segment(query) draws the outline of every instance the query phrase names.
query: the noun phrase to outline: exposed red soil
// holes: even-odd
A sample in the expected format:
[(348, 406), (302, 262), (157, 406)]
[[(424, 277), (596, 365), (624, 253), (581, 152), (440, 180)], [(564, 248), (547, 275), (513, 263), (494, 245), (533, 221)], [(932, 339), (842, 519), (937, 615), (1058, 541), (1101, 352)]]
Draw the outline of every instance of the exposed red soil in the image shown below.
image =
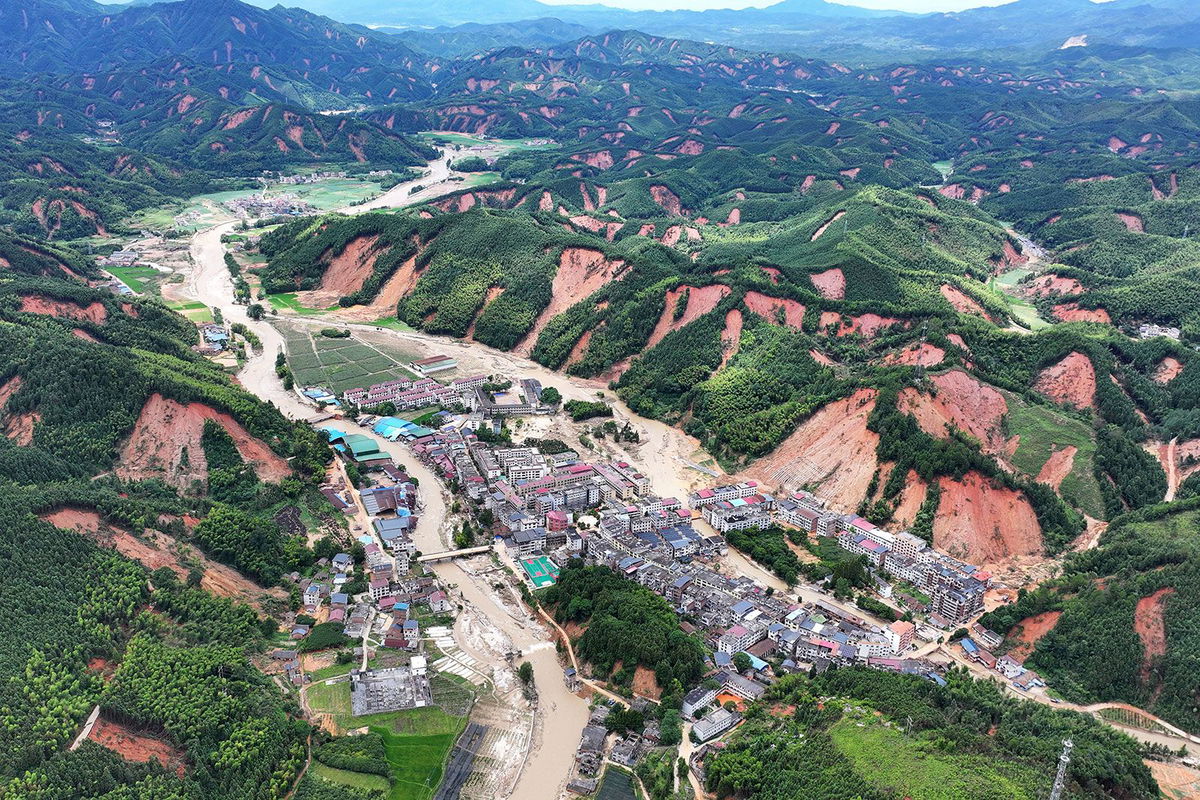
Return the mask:
[(1070, 444), (1059, 449), (1054, 450), (1037, 475), (1036, 481), (1052, 486), (1056, 491), (1060, 487), (1062, 482), (1070, 473), (1074, 465), (1074, 458), (1078, 449)]
[(377, 258), (389, 251), (389, 246), (377, 251), (378, 236), (361, 236), (348, 243), (341, 253), (328, 259), (326, 268), (317, 289), (299, 293), (297, 300), (303, 305), (314, 308), (324, 308), (336, 302), (342, 297), (358, 292), (373, 272)]
[(946, 353), (943, 349), (928, 343), (918, 343), (906, 347), (902, 350), (889, 353), (883, 360), (883, 364), (894, 364), (898, 365), (932, 367), (941, 363), (944, 359)]
[(132, 728), (110, 720), (101, 715), (96, 721), (87, 738), (116, 753), (126, 760), (137, 763), (147, 763), (155, 761), (182, 779), (186, 765), (186, 758), (184, 752), (167, 741), (165, 734), (158, 736), (136, 731)]
[(814, 184), (817, 176), (811, 175), (807, 175), (801, 185), (800, 190), (802, 194), (806, 194)]
[(806, 308), (796, 300), (772, 297), (756, 291), (748, 291), (744, 298), (744, 303), (749, 310), (772, 324), (779, 324), (782, 312), (783, 324), (795, 330), (800, 330)]
[(956, 369), (942, 374), (931, 376), (930, 380), (936, 389), (936, 394), (927, 394), (910, 387), (903, 390), (898, 399), (898, 409), (913, 416), (922, 430), (933, 436), (946, 439), (949, 435), (948, 425), (965, 432), (980, 442), (985, 452), (993, 454), (1004, 452), (1007, 446), (1002, 423), (1008, 409), (1003, 394), (961, 370)]
[(527, 355), (531, 352), (539, 334), (554, 317), (564, 312), (576, 303), (591, 295), (612, 280), (619, 280), (626, 263), (621, 260), (609, 261), (601, 251), (589, 248), (567, 247), (560, 256), (559, 265), (553, 280), (551, 301), (545, 310), (540, 314), (531, 331), (516, 348), (518, 354)]
[(572, 156), (572, 158), (582, 161), (588, 165), (600, 169), (608, 169), (614, 165), (615, 161), (610, 151), (606, 150), (600, 152)]
[(811, 237), (810, 241), (815, 241), (823, 235), (828, 229), (832, 225), (846, 214), (846, 210), (840, 210), (816, 230)]
[(14, 414), (6, 413), (5, 408), (8, 400), (18, 391), (22, 384), (21, 376), (14, 376), (0, 386), (0, 421), (3, 425), (4, 434), (11, 440), (21, 446), (27, 446), (32, 443), (35, 424), (41, 420), (41, 414), (36, 411)]
[(631, 688), (635, 695), (658, 700), (661, 696), (662, 691), (657, 682), (654, 671), (646, 667), (639, 665), (635, 670), (634, 676), (632, 681)]
[(553, 210), (554, 205), (552, 195), (548, 190), (544, 190), (539, 201), (538, 210), (544, 212)]
[(896, 525), (902, 528), (907, 528), (912, 524), (926, 497), (928, 489), (928, 484), (920, 478), (915, 471), (910, 469), (906, 477), (905, 485), (901, 492), (899, 500), (893, 513), (893, 520)]
[(1096, 383), (1095, 371), (1091, 362), (1083, 353), (1072, 352), (1061, 361), (1043, 370), (1035, 381), (1033, 388), (1058, 403), (1064, 403), (1080, 409), (1092, 407), (1095, 399)]
[(21, 376), (14, 376), (5, 381), (4, 385), (0, 385), (0, 410), (2, 410), (7, 402), (20, 388), (23, 382)]
[(1009, 652), (1014, 658), (1023, 661), (1031, 655), (1038, 641), (1053, 629), (1061, 616), (1061, 611), (1048, 611), (1028, 618), (1019, 623), (1006, 633), (1006, 638), (1018, 640)]
[(827, 355), (815, 349), (810, 349), (809, 354), (811, 358), (819, 364), (826, 366), (831, 366), (837, 363)]
[(1085, 290), (1082, 284), (1075, 278), (1064, 277), (1053, 273), (1048, 273), (1032, 279), (1026, 286), (1025, 293), (1030, 296), (1037, 297), (1046, 297), (1056, 295), (1062, 295), (1073, 296), (1082, 294)]
[(873, 337), (882, 330), (902, 321), (895, 318), (885, 317), (873, 313), (869, 313), (850, 318), (847, 323), (838, 312), (826, 311), (821, 314), (819, 321), (819, 327), (823, 330), (832, 325), (837, 325), (834, 335), (841, 337), (858, 333), (868, 339)]
[(956, 287), (949, 284), (942, 284), (939, 289), (942, 295), (959, 313), (974, 314), (987, 319), (988, 315), (981, 305), (975, 300), (964, 293)]
[(94, 301), (86, 306), (70, 301), (55, 300), (37, 295), (29, 295), (21, 298), (20, 311), (90, 322), (100, 324), (104, 323), (107, 317), (107, 310), (100, 302)]
[(680, 239), (683, 231), (682, 226), (674, 225), (667, 228), (660, 240), (661, 243), (668, 247), (673, 247)]
[(1143, 682), (1148, 681), (1153, 660), (1166, 654), (1166, 635), (1163, 615), (1166, 601), (1176, 590), (1172, 588), (1165, 587), (1148, 596), (1138, 599), (1134, 615), (1134, 629), (1142, 643), (1144, 654), (1140, 675)]
[(479, 318), (484, 312), (489, 304), (504, 292), (504, 287), (494, 287), (489, 288), (483, 302), (464, 335), (464, 339), (473, 339), (476, 324)]
[(278, 482), (292, 473), (287, 461), (270, 450), (266, 444), (250, 435), (240, 424), (229, 415), (197, 402), (183, 404), (154, 393), (143, 408), (132, 433), (122, 449), (116, 472), (119, 477), (129, 480), (161, 479), (179, 488), (189, 488), (194, 480), (204, 482), (207, 478), (207, 462), (200, 442), (205, 420), (214, 420), (229, 433), (243, 458), (254, 467), (260, 478), (266, 481)]
[(977, 472), (968, 472), (960, 482), (945, 478), (940, 479), (942, 494), (934, 526), (934, 546), (938, 549), (977, 565), (992, 564), (1018, 556), (1034, 555), (1041, 552), (1042, 542), (1040, 529), (1035, 512), (1024, 496), (1013, 490), (992, 485), (990, 481)]
[(1154, 381), (1160, 384), (1167, 384), (1180, 374), (1183, 369), (1183, 365), (1179, 360), (1172, 356), (1166, 356), (1156, 369), (1153, 378)]
[(595, 234), (603, 233), (604, 237), (609, 241), (613, 240), (617, 232), (624, 226), (623, 222), (601, 220), (587, 215), (577, 215), (570, 218), (570, 222), (574, 225)]
[(838, 300), (844, 299), (846, 283), (845, 277), (840, 268), (833, 268), (826, 271), (810, 275), (811, 281), (818, 293), (824, 298)]
[(772, 283), (778, 284), (782, 276), (781, 271), (776, 268), (763, 266), (765, 267), (760, 267), (761, 271), (768, 276)]
[(647, 237), (653, 237), (655, 232), (655, 224), (644, 224), (640, 227), (637, 235)]
[(741, 220), (741, 213), (740, 209), (735, 207), (736, 208), (731, 209), (724, 225), (728, 226), (740, 224)]
[(29, 446), (33, 441), (35, 425), (41, 420), (41, 414), (35, 411), (11, 415), (4, 415), (4, 432), (5, 436), (20, 446)]
[(417, 268), (417, 262), (426, 245), (419, 243), (417, 253), (405, 260), (385, 282), (374, 299), (369, 305), (353, 307), (342, 312), (344, 316), (361, 321), (373, 321), (386, 316), (395, 316), (399, 300), (410, 294), (417, 284), (423, 272)]
[(1053, 313), (1060, 320), (1064, 322), (1093, 322), (1107, 324), (1111, 324), (1111, 318), (1108, 312), (1103, 308), (1093, 309), (1083, 309), (1075, 302), (1060, 304), (1053, 306)]
[(1144, 233), (1144, 223), (1141, 217), (1133, 214), (1121, 212), (1117, 212), (1116, 216), (1125, 226), (1129, 232), (1138, 233)]
[(76, 508), (65, 508), (41, 515), (41, 519), (65, 530), (75, 530), (105, 546), (115, 549), (124, 556), (137, 561), (150, 570), (167, 567), (182, 578), (187, 572), (171, 552), (141, 538), (135, 537), (128, 531), (104, 522), (96, 511)]
[[(587, 329), (573, 347), (563, 365), (564, 370), (579, 362), (587, 351), (593, 331), (593, 329)], [(472, 330), (474, 326), (472, 323)]]
[(1003, 245), (1001, 263), (1008, 266), (1021, 266), (1027, 263), (1029, 259), (1023, 252), (1017, 250), (1011, 241), (1006, 239)]
[[(658, 344), (667, 335), (682, 328), (699, 317), (713, 310), (731, 291), (730, 287), (719, 284), (714, 284), (704, 287), (682, 286), (668, 291), (665, 296), (663, 311), (643, 350), (648, 350)], [(675, 319), (676, 307), (685, 290), (687, 294), (687, 304), (680, 319)]]
[(953, 344), (963, 350), (969, 352), (969, 349), (961, 336), (956, 333), (950, 333), (946, 338)]
[(876, 452), (879, 436), (867, 428), (867, 421), (875, 406), (876, 391), (869, 389), (860, 389), (849, 397), (827, 404), (802, 423), (774, 452), (752, 464), (748, 474), (766, 484), (796, 486), (811, 484), (821, 495), (840, 508), (851, 509), (856, 507), (865, 494), (877, 465)]
[(1114, 176), (1105, 174), (1104, 175), (1100, 175), (1082, 178), (1072, 178), (1065, 181), (1069, 184), (1083, 184), (1097, 182), (1104, 182), (1114, 180)]
[(666, 186), (660, 185), (652, 185), (650, 188), (650, 193), (653, 200), (669, 214), (673, 216), (683, 216), (684, 214), (680, 198)]
[(965, 196), (965, 190), (963, 186), (959, 184), (954, 184), (942, 187), (938, 190), (941, 195), (948, 198), (962, 200)]
[(1183, 481), (1193, 473), (1200, 471), (1200, 438), (1177, 442), (1176, 449), (1177, 470), (1179, 481)]
[(721, 337), (722, 347), (722, 367), (728, 364), (738, 351), (743, 324), (743, 319), (741, 311), (737, 309), (731, 309), (726, 313), (724, 330)]

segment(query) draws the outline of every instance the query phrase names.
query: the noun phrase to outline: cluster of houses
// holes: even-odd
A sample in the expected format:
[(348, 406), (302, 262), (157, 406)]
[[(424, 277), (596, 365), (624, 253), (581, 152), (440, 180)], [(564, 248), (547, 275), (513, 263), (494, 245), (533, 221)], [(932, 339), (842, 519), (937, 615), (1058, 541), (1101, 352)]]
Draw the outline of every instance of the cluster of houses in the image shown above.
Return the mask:
[(1180, 328), (1171, 326), (1163, 326), (1153, 323), (1143, 323), (1139, 325), (1138, 332), (1139, 337), (1143, 339), (1162, 337), (1179, 340), (1181, 336), (1181, 332)]
[(268, 195), (265, 192), (244, 197), (234, 198), (225, 202), (224, 205), (239, 218), (248, 219), (287, 215), (296, 216), (316, 213), (317, 209), (307, 202), (289, 194)]
[[(347, 171), (321, 171), (298, 175), (285, 175), (266, 172), (263, 179), (283, 185), (301, 185), (312, 184), (331, 179), (342, 179), (347, 177)], [(385, 173), (390, 174), (390, 169)]]
[(1000, 635), (975, 623), (970, 629), (970, 635), (960, 640), (959, 644), (966, 657), (1001, 675), (1019, 690), (1026, 691), (1045, 686), (1045, 682), (1036, 671), (1026, 669), (1021, 658), (1011, 653), (997, 657), (990, 651), (1000, 646), (1003, 640)]
[[(601, 704), (593, 707), (576, 751), (574, 773), (567, 785), (567, 789), (577, 794), (590, 794), (596, 791), (605, 762), (609, 761), (631, 769), (646, 751), (657, 745), (660, 739), (660, 728), (657, 720), (649, 720), (641, 733), (630, 731), (618, 736), (611, 736), (604, 723), (612, 712), (611, 704)], [(646, 711), (651, 704), (644, 698), (636, 698), (629, 704), (634, 711)]]
[(343, 395), (346, 402), (361, 407), (373, 407), (389, 401), (399, 410), (411, 410), (434, 405), (448, 406), (465, 404), (468, 398), (474, 397), (474, 390), (486, 382), (486, 376), (473, 376), (454, 380), (445, 385), (431, 378), (399, 379), (373, 385), (369, 387), (347, 390)]
[[(992, 578), (987, 571), (934, 550), (925, 540), (906, 531), (893, 533), (880, 528), (860, 516), (840, 514), (830, 510), (822, 500), (803, 490), (779, 500), (762, 492), (754, 481), (700, 490), (689, 497), (689, 506), (700, 511), (706, 520), (718, 531), (765, 527), (773, 522), (802, 530), (811, 535), (834, 538), (842, 549), (865, 558), (876, 573), (887, 573), (894, 580), (913, 587), (915, 593), (904, 595), (902, 599), (912, 610), (927, 614), (934, 625), (944, 629), (964, 623), (983, 612), (983, 598)], [(913, 597), (916, 593), (926, 595), (928, 602)], [(886, 595), (891, 592), (890, 584), (884, 590)]]

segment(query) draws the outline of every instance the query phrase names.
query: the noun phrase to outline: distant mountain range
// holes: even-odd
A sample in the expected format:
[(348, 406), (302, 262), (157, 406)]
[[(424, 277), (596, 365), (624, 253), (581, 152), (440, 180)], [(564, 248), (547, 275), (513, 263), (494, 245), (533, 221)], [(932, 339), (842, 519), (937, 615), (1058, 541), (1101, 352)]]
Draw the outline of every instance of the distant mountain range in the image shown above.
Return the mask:
[[(544, 45), (550, 19), (575, 36), (618, 28), (635, 29), (658, 35), (720, 42), (759, 49), (796, 51), (826, 56), (875, 54), (882, 59), (918, 50), (940, 53), (1018, 49), (1034, 52), (1059, 47), (1069, 39), (1086, 36), (1086, 42), (1185, 48), (1195, 44), (1200, 6), (1191, 0), (1115, 0), (1102, 4), (1086, 0), (1020, 0), (1003, 6), (950, 13), (920, 15), (866, 9), (818, 0), (788, 0), (760, 9), (689, 11), (631, 11), (600, 5), (550, 5), (531, 0), (505, 0), (484, 4), (463, 0), (378, 2), (374, 0), (300, 0), (295, 4), (307, 11), (376, 28), (407, 30), (406, 42), (439, 55), (461, 54), (482, 43)], [(529, 38), (521, 39), (521, 30), (502, 27), (535, 20)], [(77, 5), (89, 0), (70, 0)]]

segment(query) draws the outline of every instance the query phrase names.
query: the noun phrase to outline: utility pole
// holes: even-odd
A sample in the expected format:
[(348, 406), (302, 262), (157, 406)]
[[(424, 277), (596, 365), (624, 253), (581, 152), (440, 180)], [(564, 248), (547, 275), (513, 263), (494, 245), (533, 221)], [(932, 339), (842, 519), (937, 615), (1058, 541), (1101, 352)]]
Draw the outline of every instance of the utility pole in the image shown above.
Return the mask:
[(1063, 749), (1060, 755), (1058, 769), (1049, 800), (1061, 800), (1065, 786), (1067, 770), (1071, 760), (1071, 754), (1073, 747), (1073, 741), (1069, 738), (1063, 741)]

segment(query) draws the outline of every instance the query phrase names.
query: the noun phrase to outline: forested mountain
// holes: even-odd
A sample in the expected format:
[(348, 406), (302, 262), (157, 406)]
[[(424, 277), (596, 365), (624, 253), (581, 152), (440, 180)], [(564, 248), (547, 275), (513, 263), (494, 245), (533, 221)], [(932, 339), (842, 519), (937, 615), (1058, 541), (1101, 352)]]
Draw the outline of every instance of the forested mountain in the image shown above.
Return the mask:
[[(391, 316), (418, 330), (509, 351), (610, 388), (636, 413), (682, 427), (728, 472), (776, 492), (810, 488), (840, 510), (919, 535), (1016, 587), (1041, 580), (984, 619), (1073, 702), (1129, 701), (1198, 731), (1193, 624), (1200, 455), (1200, 113), (1195, 5), (1181, 0), (1031, 0), (955, 14), (899, 16), (810, 0), (745, 11), (639, 13), (534, 3), (322, 4), (264, 9), (230, 0), (103, 6), (84, 0), (0, 0), (0, 536), (2, 613), (16, 626), (0, 648), (0, 797), (284, 798), (298, 773), (308, 727), (251, 663), (289, 611), (280, 575), (309, 567), (315, 554), (274, 519), (283, 507), (323, 503), (311, 486), (330, 456), (324, 442), (249, 395), (195, 351), (196, 327), (152, 298), (116, 296), (104, 289), (90, 249), (126, 233), (133, 213), (217, 189), (253, 187), (264, 171), (406, 169), (439, 157), (428, 132), (473, 181), (406, 210), (294, 220), (268, 231), (251, 254), (261, 291), (368, 322)], [(848, 671), (781, 684), (711, 764), (709, 788), (724, 795), (775, 797), (811, 784), (814, 797), (922, 797), (907, 776), (879, 775), (848, 727), (885, 749), (906, 718), (930, 771), (963, 767), (1015, 797), (1040, 795), (1063, 734), (1079, 737), (1078, 796), (1140, 798), (1155, 792), (1131, 745), (1088, 722), (1009, 701), (954, 674), (948, 688)], [(592, 600), (557, 604), (564, 622), (617, 617), (628, 595), (664, 631), (677, 621), (661, 600), (598, 572), (574, 585)], [(95, 705), (107, 719), (162, 741), (173, 759), (161, 767), (133, 765), (96, 746), (65, 747)], [(592, 663), (653, 662), (657, 646), (624, 623), (587, 639)], [(670, 678), (697, 679), (703, 658), (695, 639), (671, 637)], [(216, 567), (237, 576), (239, 598), (210, 595)], [(352, 23), (409, 25), (418, 14), (426, 25), (474, 24), (394, 33)]]
[[(6, 235), (0, 237), (0, 535), (0, 603), (9, 631), (0, 650), (0, 793), (7, 797), (141, 797), (280, 797), (291, 786), (304, 755), (305, 729), (276, 687), (248, 663), (277, 630), (278, 620), (264, 617), (264, 609), (209, 594), (210, 553), (263, 583), (239, 579), (252, 594), (265, 596), (287, 563), (302, 570), (313, 554), (273, 523), (266, 511), (305, 491), (314, 475), (323, 474), (329, 451), (310, 429), (296, 427), (233, 384), (219, 368), (192, 352), (195, 326), (154, 301), (117, 297), (83, 284), (95, 268), (68, 250)], [(161, 765), (130, 762), (91, 741), (68, 753), (66, 747), (96, 704), (110, 725), (160, 740)], [(287, 611), (286, 592), (277, 592), (275, 615)]]

